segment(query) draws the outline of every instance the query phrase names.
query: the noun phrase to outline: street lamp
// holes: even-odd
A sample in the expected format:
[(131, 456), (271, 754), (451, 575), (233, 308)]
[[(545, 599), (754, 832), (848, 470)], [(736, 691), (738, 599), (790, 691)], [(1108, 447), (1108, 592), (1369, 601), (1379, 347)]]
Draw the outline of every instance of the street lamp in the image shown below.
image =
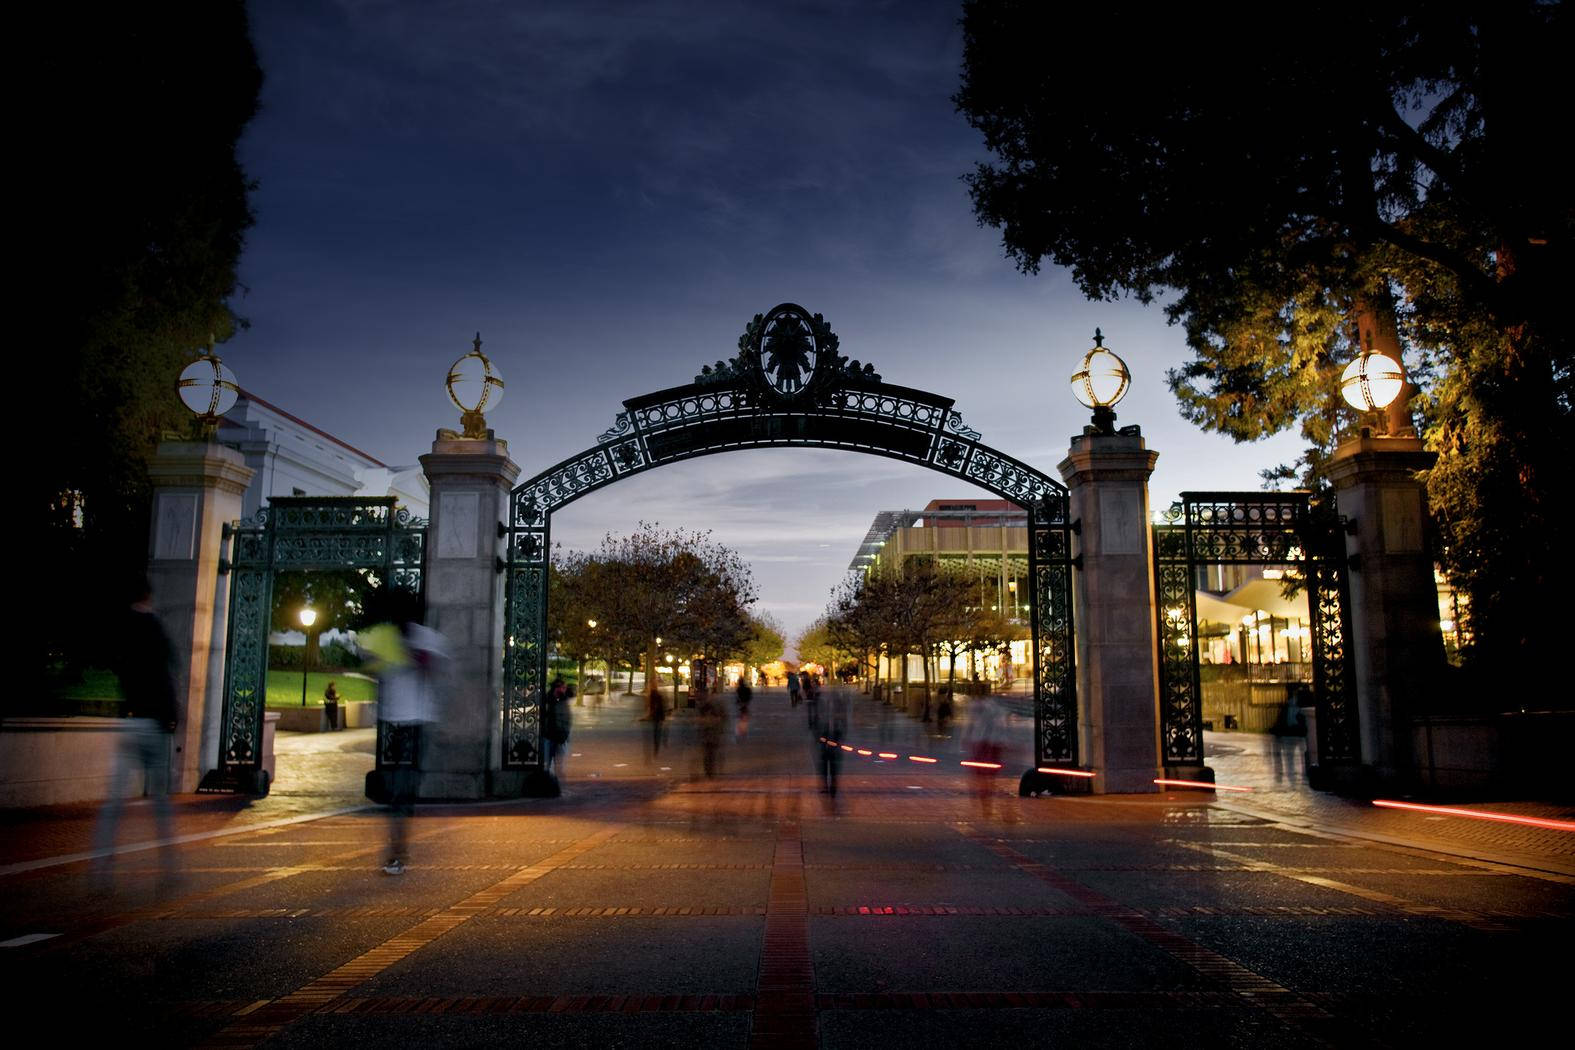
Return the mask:
[(1405, 381), (1403, 368), (1398, 362), (1385, 354), (1369, 350), (1364, 352), (1348, 364), (1341, 377), (1340, 386), (1341, 395), (1351, 407), (1362, 412), (1385, 409), (1399, 396)]
[(666, 655), (665, 661), (673, 678), (673, 704), (674, 710), (678, 710), (679, 702), (678, 692), (679, 686), (678, 670), (675, 664), (675, 657), (670, 653)]
[(309, 645), (308, 630), (316, 622), (317, 614), (315, 610), (308, 606), (302, 608), (297, 616), (303, 628), (303, 680), (301, 706), (306, 706), (309, 665)]
[(216, 431), (218, 419), (233, 406), (238, 398), (239, 389), (234, 375), (213, 351), (211, 340), (207, 348), (181, 372), (176, 384), (176, 391), (183, 404), (196, 415), (205, 436), (211, 439)]
[(1121, 358), (1103, 346), (1102, 332), (1096, 327), (1095, 346), (1085, 354), (1080, 369), (1072, 375), (1071, 382), (1074, 395), (1085, 407), (1093, 409), (1092, 421), (1099, 434), (1113, 434), (1116, 416), (1112, 407), (1123, 398), (1130, 383), (1130, 372)]
[(488, 357), (481, 352), (481, 340), (478, 331), (473, 350), (456, 361), (451, 367), (446, 380), (446, 387), (451, 400), (461, 411), (464, 439), (487, 439), (487, 433), (484, 412), (499, 405), (504, 393), (504, 382)]

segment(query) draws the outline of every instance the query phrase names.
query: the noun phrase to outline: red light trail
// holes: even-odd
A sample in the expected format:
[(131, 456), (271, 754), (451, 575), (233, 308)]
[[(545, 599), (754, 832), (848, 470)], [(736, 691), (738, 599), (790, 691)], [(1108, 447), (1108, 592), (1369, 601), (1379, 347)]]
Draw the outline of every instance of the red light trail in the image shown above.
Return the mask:
[(1575, 830), (1575, 821), (1530, 817), (1457, 807), (1425, 805), (1388, 800), (1373, 800), (1373, 805), (1378, 807), (1421, 812), (1438, 815), (1518, 824), (1569, 832)]

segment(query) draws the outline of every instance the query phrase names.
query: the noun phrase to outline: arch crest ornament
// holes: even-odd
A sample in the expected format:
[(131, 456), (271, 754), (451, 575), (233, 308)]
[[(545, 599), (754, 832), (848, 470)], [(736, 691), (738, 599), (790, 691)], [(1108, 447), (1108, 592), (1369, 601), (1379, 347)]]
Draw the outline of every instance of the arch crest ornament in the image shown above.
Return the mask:
[(507, 769), (539, 766), (539, 701), (547, 675), (547, 587), (552, 512), (619, 479), (669, 463), (746, 448), (783, 447), (836, 448), (900, 460), (953, 476), (1026, 508), (1029, 515), (1030, 626), (1035, 660), (1036, 761), (1043, 765), (1076, 765), (1077, 754), (1070, 527), (1066, 486), (1027, 464), (982, 443), (982, 434), (965, 424), (949, 397), (885, 382), (871, 364), (847, 358), (826, 319), (788, 302), (753, 317), (738, 340), (736, 355), (703, 367), (690, 383), (630, 399), (592, 447), (541, 472), (512, 490), (507, 556), (503, 764)]

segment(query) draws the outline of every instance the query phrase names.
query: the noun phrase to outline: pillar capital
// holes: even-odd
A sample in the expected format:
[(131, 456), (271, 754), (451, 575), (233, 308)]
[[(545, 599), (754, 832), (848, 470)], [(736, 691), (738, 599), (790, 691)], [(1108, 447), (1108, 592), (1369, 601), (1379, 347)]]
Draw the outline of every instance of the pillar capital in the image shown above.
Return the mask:
[(1437, 459), (1436, 453), (1426, 450), (1420, 438), (1373, 436), (1364, 431), (1362, 435), (1342, 443), (1335, 450), (1325, 468), (1325, 475), (1337, 490), (1350, 488), (1360, 483), (1393, 481), (1412, 483), (1416, 472), (1431, 468)]
[(164, 442), (159, 444), (147, 467), (150, 480), (154, 488), (212, 488), (235, 496), (244, 493), (256, 471), (246, 465), (243, 454), (222, 445), (204, 442)]
[(1114, 434), (1102, 434), (1090, 428), (1081, 435), (1073, 436), (1067, 457), (1057, 466), (1062, 478), (1070, 489), (1094, 482), (1132, 481), (1146, 484), (1154, 469), (1159, 454), (1148, 448), (1136, 426)]
[(469, 439), (446, 436), (452, 432), (440, 431), (430, 453), (420, 456), (419, 460), (430, 483), (436, 485), (445, 482), (463, 482), (468, 479), (478, 482), (489, 482), (511, 486), (518, 477), (521, 468), (510, 459), (507, 441), (496, 439)]

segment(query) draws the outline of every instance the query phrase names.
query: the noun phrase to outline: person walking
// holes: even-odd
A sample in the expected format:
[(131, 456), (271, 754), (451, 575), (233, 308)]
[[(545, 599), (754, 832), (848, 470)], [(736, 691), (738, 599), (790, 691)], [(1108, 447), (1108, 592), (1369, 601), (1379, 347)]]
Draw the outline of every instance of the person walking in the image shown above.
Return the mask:
[(736, 737), (741, 742), (747, 738), (749, 727), (749, 711), (752, 700), (752, 690), (747, 680), (747, 674), (741, 674), (738, 680), (736, 688), (736, 706), (737, 710)]
[(173, 876), (171, 835), (173, 820), (168, 788), (172, 736), (178, 719), (174, 676), (175, 648), (152, 606), (152, 587), (146, 576), (138, 576), (130, 589), (130, 605), (118, 628), (115, 668), (124, 702), (125, 723), (117, 739), (117, 753), (110, 793), (98, 816), (93, 841), (95, 853), (105, 854), (95, 862), (99, 877), (106, 878), (113, 865), (108, 854), (113, 848), (132, 772), (141, 770), (145, 794), (152, 799), (157, 834), (161, 843), (161, 882), (167, 883)]
[(569, 701), (574, 694), (561, 675), (553, 680), (543, 703), (541, 730), (543, 745), (543, 765), (561, 784), (565, 753), (572, 726), (572, 709)]
[(795, 708), (799, 705), (801, 697), (800, 684), (798, 673), (793, 671), (789, 671), (786, 676), (787, 683), (791, 707)]
[(719, 770), (719, 757), (725, 715), (722, 701), (710, 692), (704, 692), (699, 696), (697, 712), (702, 753), (704, 774), (707, 778), (714, 777)]
[(379, 743), (389, 797), (389, 858), (382, 869), (387, 875), (402, 875), (407, 869), (409, 825), (419, 793), (424, 726), (437, 720), (436, 682), (449, 653), (442, 635), (420, 623), (420, 598), (410, 592), (386, 590), (373, 600), (389, 619), (369, 629), (360, 643), (378, 672)]
[(652, 744), (651, 755), (653, 759), (659, 754), (665, 738), (666, 703), (658, 684), (653, 682), (649, 690), (647, 701), (647, 715), (652, 727)]
[(1003, 739), (1004, 716), (998, 700), (992, 696), (983, 696), (969, 701), (968, 720), (964, 735), (964, 744), (969, 760), (979, 764), (972, 767), (975, 793), (983, 816), (991, 817), (993, 806), (994, 784), (1004, 748)]
[(842, 752), (839, 745), (843, 740), (847, 723), (847, 701), (839, 687), (834, 687), (811, 706), (818, 716), (814, 737), (818, 752), (818, 771), (821, 781), (821, 791), (834, 799), (837, 793), (837, 784)]

